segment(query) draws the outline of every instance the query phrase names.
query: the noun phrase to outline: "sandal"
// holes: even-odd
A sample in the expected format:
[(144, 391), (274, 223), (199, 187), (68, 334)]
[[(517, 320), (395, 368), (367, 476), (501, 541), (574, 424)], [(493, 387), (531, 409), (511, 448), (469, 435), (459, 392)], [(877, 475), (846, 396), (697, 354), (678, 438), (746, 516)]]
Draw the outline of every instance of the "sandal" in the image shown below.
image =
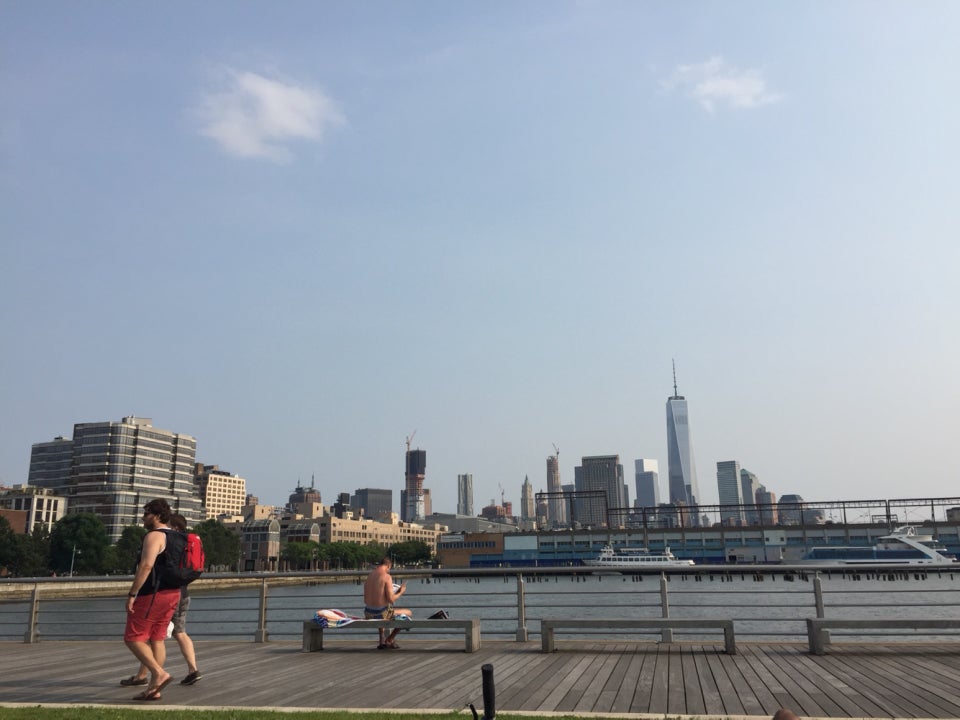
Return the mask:
[(134, 701), (159, 701), (161, 698), (161, 694), (159, 688), (146, 690), (132, 698)]
[(148, 679), (146, 677), (142, 678), (139, 678), (135, 675), (121, 680), (120, 683), (121, 686), (136, 686), (145, 685), (148, 683)]

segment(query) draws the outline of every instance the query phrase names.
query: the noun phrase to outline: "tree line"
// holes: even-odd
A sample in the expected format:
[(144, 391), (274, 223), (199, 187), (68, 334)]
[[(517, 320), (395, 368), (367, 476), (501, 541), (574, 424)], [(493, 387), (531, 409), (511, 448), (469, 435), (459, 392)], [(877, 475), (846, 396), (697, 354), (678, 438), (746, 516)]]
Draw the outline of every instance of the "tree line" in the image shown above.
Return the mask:
[[(125, 526), (117, 543), (111, 543), (108, 531), (99, 516), (89, 513), (78, 513), (65, 516), (50, 529), (37, 524), (29, 535), (14, 532), (7, 519), (0, 516), (0, 576), (25, 577), (42, 577), (56, 575), (128, 575), (134, 572), (146, 530), (140, 525)], [(280, 558), (289, 570), (331, 569), (360, 569), (389, 554), (397, 564), (414, 564), (429, 562), (431, 555), (429, 546), (419, 541), (398, 543), (387, 548), (375, 544), (363, 546), (350, 543), (320, 543), (312, 542), (288, 542), (282, 546)], [(221, 566), (235, 568), (240, 561), (241, 541), (238, 531), (210, 518), (190, 530), (201, 537), (208, 567)]]

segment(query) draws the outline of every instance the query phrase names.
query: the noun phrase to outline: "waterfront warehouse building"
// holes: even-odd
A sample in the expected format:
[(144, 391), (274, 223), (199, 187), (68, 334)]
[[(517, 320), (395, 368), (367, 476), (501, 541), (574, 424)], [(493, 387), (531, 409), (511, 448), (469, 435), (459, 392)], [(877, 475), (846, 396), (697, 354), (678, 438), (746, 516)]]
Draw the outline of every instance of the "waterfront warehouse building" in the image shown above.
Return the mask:
[(35, 444), (32, 448), (28, 484), (46, 488), (68, 500), (68, 513), (92, 513), (102, 518), (112, 542), (118, 541), (124, 526), (140, 524), (143, 505), (155, 498), (167, 499), (174, 511), (184, 516), (189, 527), (204, 520), (204, 513), (194, 482), (196, 440), (192, 436), (154, 428), (151, 419), (129, 416), (118, 422), (113, 421), (75, 424), (72, 439), (57, 438), (53, 442)]

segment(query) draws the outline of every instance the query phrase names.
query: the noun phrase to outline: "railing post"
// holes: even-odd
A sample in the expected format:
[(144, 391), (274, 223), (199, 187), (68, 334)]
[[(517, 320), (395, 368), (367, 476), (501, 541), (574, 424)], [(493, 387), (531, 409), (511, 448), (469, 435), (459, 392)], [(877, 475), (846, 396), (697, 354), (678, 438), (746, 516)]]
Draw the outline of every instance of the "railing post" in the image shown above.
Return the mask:
[(34, 643), (38, 642), (37, 622), (38, 618), (39, 602), (39, 584), (35, 583), (32, 594), (30, 608), (28, 614), (28, 624), (27, 629), (24, 635), (24, 643)]
[(255, 643), (261, 643), (268, 642), (268, 633), (266, 625), (267, 607), (267, 593), (268, 595), (267, 579), (263, 578), (261, 584), (261, 588), (259, 606), (259, 610), (258, 627), (255, 633)]
[(518, 618), (518, 624), (516, 638), (517, 642), (526, 642), (528, 639), (528, 633), (526, 625), (525, 606), (525, 588), (522, 573), (517, 575), (517, 596)]
[[(818, 570), (813, 582), (815, 598), (816, 618), (824, 618), (825, 614), (823, 593), (822, 586), (822, 579)], [(830, 633), (829, 629), (820, 629), (819, 635), (823, 644), (830, 644)]]
[(818, 570), (813, 581), (813, 585), (815, 600), (816, 618), (825, 618), (822, 584), (822, 579)]
[[(667, 579), (665, 573), (661, 573), (660, 580), (661, 617), (664, 618), (669, 618), (669, 601)], [(672, 628), (664, 628), (661, 632), (661, 641), (665, 643), (673, 643), (673, 632)]]

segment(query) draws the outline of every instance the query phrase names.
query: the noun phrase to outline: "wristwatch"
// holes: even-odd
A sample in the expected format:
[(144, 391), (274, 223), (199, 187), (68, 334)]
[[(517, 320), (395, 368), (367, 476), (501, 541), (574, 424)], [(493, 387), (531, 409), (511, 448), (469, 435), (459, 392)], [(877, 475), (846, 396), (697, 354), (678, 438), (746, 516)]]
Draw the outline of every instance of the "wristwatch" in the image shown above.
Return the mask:
[(128, 593), (128, 597), (135, 598), (137, 597), (138, 593), (133, 592), (129, 592), (131, 593)]

